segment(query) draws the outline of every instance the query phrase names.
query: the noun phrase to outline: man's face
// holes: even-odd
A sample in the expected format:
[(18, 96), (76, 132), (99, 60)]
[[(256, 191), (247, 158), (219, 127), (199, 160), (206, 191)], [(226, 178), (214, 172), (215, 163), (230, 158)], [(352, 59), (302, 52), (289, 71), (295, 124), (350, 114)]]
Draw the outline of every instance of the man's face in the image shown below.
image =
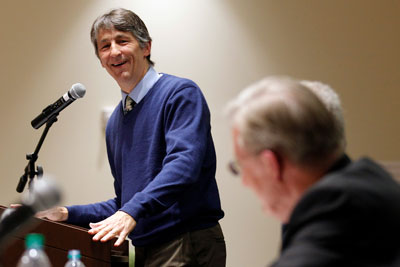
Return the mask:
[(101, 64), (107, 71), (117, 82), (120, 86), (122, 90), (128, 93), (135, 87), (144, 76), (148, 69), (149, 64), (146, 58), (150, 53), (151, 46), (148, 42), (145, 47), (141, 48), (138, 41), (136, 39), (130, 32), (124, 32), (113, 29), (101, 29), (98, 34), (97, 40), (98, 52)]
[(276, 215), (276, 205), (278, 198), (274, 189), (276, 188), (275, 182), (271, 175), (270, 170), (267, 165), (261, 159), (260, 153), (255, 155), (250, 153), (244, 148), (239, 144), (239, 131), (233, 127), (232, 133), (233, 135), (234, 151), (237, 162), (240, 167), (240, 174), (242, 179), (242, 183), (246, 186), (253, 190), (258, 197), (262, 203), (263, 210), (272, 214), (272, 215)]

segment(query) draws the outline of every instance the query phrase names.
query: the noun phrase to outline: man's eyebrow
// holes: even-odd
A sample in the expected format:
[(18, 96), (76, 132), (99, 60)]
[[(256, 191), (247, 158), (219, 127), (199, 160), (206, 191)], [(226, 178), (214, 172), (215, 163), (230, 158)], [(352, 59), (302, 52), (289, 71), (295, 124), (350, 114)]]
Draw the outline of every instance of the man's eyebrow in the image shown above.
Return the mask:
[(132, 37), (128, 34), (119, 33), (121, 34), (117, 34), (115, 38), (118, 39), (126, 38), (130, 38)]
[[(124, 34), (120, 33), (122, 34), (117, 34), (115, 37), (115, 39), (121, 39), (130, 38), (132, 37), (128, 34)], [(111, 38), (108, 37), (104, 38), (98, 41), (100, 43), (104, 43), (109, 41), (110, 39)]]
[(98, 43), (104, 43), (109, 41), (109, 38), (104, 38), (100, 40), (99, 39)]

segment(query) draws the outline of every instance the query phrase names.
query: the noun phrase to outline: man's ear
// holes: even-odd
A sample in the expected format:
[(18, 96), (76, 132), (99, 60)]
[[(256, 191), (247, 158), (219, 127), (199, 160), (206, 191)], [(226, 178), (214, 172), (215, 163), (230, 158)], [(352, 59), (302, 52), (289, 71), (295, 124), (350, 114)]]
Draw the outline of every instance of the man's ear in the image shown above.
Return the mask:
[(143, 48), (143, 52), (145, 57), (149, 56), (151, 52), (151, 41), (147, 42)]
[(262, 162), (266, 169), (273, 179), (280, 180), (282, 180), (282, 164), (280, 160), (279, 155), (271, 150), (263, 150), (259, 155), (262, 161)]

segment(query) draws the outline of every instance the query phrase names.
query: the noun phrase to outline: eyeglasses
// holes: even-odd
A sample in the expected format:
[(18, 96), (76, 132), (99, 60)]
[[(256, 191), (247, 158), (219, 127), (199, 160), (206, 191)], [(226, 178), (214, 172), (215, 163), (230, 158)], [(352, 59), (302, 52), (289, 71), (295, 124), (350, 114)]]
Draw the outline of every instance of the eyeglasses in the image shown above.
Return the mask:
[(231, 160), (228, 164), (228, 168), (233, 175), (238, 176), (240, 175), (241, 171), (240, 165), (239, 164), (237, 160)]

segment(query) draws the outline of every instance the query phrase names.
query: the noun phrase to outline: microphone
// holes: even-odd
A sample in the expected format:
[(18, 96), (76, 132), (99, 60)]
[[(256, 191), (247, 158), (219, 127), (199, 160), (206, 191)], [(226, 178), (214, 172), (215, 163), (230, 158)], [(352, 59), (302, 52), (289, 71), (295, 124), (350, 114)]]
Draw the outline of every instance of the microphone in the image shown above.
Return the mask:
[(86, 90), (85, 86), (79, 83), (75, 83), (77, 84), (72, 85), (71, 89), (55, 102), (46, 107), (38, 116), (31, 121), (32, 128), (38, 129), (52, 117), (54, 116), (58, 116), (59, 112), (65, 108), (78, 98), (82, 98), (85, 94)]
[(22, 226), (26, 225), (37, 212), (51, 208), (60, 202), (61, 198), (61, 193), (56, 183), (52, 180), (44, 177), (33, 181), (31, 185), (31, 190), (22, 195), (22, 205), (14, 209), (10, 208), (4, 211), (1, 217), (0, 224), (0, 248), (3, 241), (11, 234), (17, 230)]

